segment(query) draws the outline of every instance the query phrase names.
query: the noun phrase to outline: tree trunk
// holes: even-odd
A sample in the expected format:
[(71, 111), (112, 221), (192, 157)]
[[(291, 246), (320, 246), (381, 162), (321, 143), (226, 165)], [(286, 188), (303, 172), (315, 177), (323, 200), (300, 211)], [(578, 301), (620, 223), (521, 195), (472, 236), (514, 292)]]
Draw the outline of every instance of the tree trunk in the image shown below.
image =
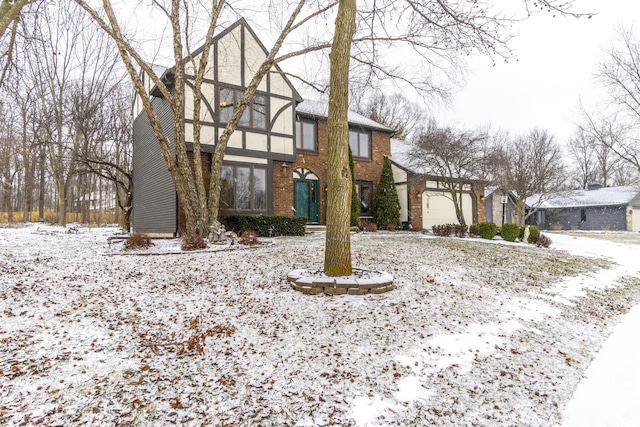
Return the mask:
[(44, 220), (44, 207), (45, 203), (46, 183), (45, 177), (46, 159), (46, 154), (44, 146), (41, 143), (40, 148), (39, 157), (39, 187), (38, 210), (38, 218), (40, 221)]
[(57, 198), (57, 209), (58, 219), (57, 224), (61, 226), (66, 226), (67, 221), (66, 217), (67, 211), (67, 190), (64, 184), (64, 180), (55, 179), (55, 185), (58, 197)]
[(330, 54), (330, 90), (328, 120), (328, 157), (327, 161), (328, 177), (327, 212), (327, 228), (325, 250), (324, 273), (330, 276), (347, 276), (352, 274), (349, 225), (350, 221), (351, 193), (351, 175), (348, 159), (349, 139), (348, 116), (348, 103), (350, 51), (355, 30), (356, 0), (340, 0), (335, 25), (334, 38)]

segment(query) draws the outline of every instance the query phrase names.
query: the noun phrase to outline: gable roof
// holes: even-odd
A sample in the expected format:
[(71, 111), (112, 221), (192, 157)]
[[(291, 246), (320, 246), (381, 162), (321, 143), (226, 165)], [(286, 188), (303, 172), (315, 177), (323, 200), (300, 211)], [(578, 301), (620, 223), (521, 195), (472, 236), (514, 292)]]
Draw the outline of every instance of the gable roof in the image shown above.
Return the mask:
[[(551, 196), (540, 204), (540, 208), (544, 209), (563, 208), (597, 206), (608, 206), (627, 205), (640, 206), (640, 186), (621, 186), (617, 187), (605, 187), (593, 190), (586, 190), (582, 189), (559, 193)], [(536, 195), (526, 200), (528, 205), (538, 200)]]
[[(391, 154), (390, 159), (392, 163), (404, 170), (415, 174), (435, 178), (439, 178), (431, 170), (421, 162), (414, 160), (410, 153), (413, 148), (411, 143), (402, 140), (391, 138)], [(469, 178), (463, 178), (459, 181), (466, 182), (481, 182), (486, 182), (476, 177)]]
[[(269, 52), (251, 27), (244, 18), (240, 19), (212, 37), (211, 52), (215, 51), (214, 50), (215, 43), (231, 32), (236, 28), (240, 26), (244, 27), (255, 40), (266, 56)], [(152, 69), (160, 79), (168, 86), (173, 85), (173, 76), (175, 65), (168, 67), (152, 64)], [(294, 98), (298, 101), (302, 101), (302, 97), (277, 63), (271, 68), (275, 68), (292, 91)], [(201, 53), (204, 48), (204, 44), (182, 59), (183, 63), (187, 63), (191, 57), (195, 57)], [(153, 96), (161, 96), (158, 89), (155, 84), (150, 91)]]
[(430, 173), (425, 167), (413, 161), (410, 155), (411, 145), (408, 143), (399, 139), (391, 138), (391, 153), (390, 160), (398, 166), (409, 172), (422, 175)]
[[(328, 101), (312, 100), (305, 100), (296, 105), (296, 112), (298, 115), (315, 119), (322, 119), (326, 120), (328, 116)], [(393, 133), (393, 130), (356, 112), (349, 110), (348, 115), (349, 124), (368, 128), (388, 133)]]

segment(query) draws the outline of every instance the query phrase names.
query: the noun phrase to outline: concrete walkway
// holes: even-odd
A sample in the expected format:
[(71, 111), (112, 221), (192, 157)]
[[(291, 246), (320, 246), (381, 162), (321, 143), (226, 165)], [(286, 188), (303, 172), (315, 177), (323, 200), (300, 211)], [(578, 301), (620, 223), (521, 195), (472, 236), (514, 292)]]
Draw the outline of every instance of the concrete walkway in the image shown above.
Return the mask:
[(613, 332), (586, 372), (574, 395), (565, 409), (563, 427), (635, 427), (640, 426), (640, 306), (635, 306), (615, 328)]
[[(563, 427), (640, 427), (640, 304), (631, 310), (614, 329), (611, 335), (607, 340), (585, 373), (584, 377), (563, 413)], [(613, 260), (616, 264), (613, 268), (596, 273), (591, 280), (591, 285), (615, 283), (622, 276), (640, 276), (640, 245), (597, 240), (559, 234), (550, 234), (555, 247), (581, 255), (594, 255), (607, 257)]]

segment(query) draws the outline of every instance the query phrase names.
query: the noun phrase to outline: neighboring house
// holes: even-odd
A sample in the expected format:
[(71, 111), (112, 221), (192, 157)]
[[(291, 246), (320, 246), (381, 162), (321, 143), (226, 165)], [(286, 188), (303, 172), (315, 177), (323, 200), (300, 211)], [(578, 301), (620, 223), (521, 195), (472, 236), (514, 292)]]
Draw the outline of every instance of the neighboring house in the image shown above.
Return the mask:
[(513, 192), (507, 190), (501, 187), (487, 187), (485, 190), (484, 199), (486, 218), (486, 222), (492, 222), (500, 226), (504, 225), (506, 223), (517, 223), (516, 213), (517, 199)]
[[(442, 183), (442, 178), (434, 175), (415, 163), (408, 154), (410, 146), (402, 140), (391, 139), (391, 161), (401, 208), (401, 221), (410, 228), (415, 230), (430, 229), (434, 225), (453, 223), (458, 223), (452, 198), (449, 192)], [(461, 180), (463, 186), (462, 209), (467, 225), (485, 221), (484, 184), (481, 180)]]
[[(562, 193), (543, 202), (538, 210), (534, 215), (534, 223), (543, 229), (570, 230), (617, 230), (640, 231), (640, 186), (604, 187), (593, 185), (586, 190), (576, 190)], [(535, 202), (535, 198), (528, 200), (528, 205)]]
[[(312, 223), (324, 224), (326, 216), (327, 103), (304, 101), (277, 65), (265, 76), (237, 128), (230, 138), (223, 162), (221, 206), (225, 214), (276, 214), (305, 216)], [(216, 141), (233, 113), (234, 103), (239, 97), (268, 52), (244, 20), (240, 20), (213, 39), (210, 75), (205, 76), (202, 92), (203, 107), (201, 141), (204, 154), (202, 167), (209, 170)], [(133, 107), (134, 120), (133, 133), (134, 207), (133, 230), (155, 236), (177, 236), (183, 226), (174, 185), (140, 101), (136, 96)], [(364, 218), (370, 216), (374, 191), (381, 174), (384, 156), (390, 155), (390, 129), (357, 114), (349, 112), (350, 140), (355, 162), (355, 176)], [(174, 143), (172, 111), (143, 74), (149, 92), (155, 96), (152, 100), (170, 142)], [(187, 77), (185, 123), (187, 144), (192, 134), (192, 93), (189, 89), (193, 80), (192, 67), (187, 63), (185, 70)], [(161, 72), (163, 81), (171, 82), (173, 70), (167, 69)], [(192, 55), (198, 59), (198, 50)]]

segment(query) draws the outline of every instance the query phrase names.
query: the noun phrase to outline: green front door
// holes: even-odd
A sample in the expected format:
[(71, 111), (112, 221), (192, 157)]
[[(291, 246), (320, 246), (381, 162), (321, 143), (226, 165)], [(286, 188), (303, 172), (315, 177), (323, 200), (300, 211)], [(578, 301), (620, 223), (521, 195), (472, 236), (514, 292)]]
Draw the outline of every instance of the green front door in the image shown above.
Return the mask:
[(302, 216), (307, 217), (309, 222), (314, 223), (319, 223), (319, 199), (318, 180), (297, 180), (294, 182), (295, 186), (295, 212), (296, 216)]

